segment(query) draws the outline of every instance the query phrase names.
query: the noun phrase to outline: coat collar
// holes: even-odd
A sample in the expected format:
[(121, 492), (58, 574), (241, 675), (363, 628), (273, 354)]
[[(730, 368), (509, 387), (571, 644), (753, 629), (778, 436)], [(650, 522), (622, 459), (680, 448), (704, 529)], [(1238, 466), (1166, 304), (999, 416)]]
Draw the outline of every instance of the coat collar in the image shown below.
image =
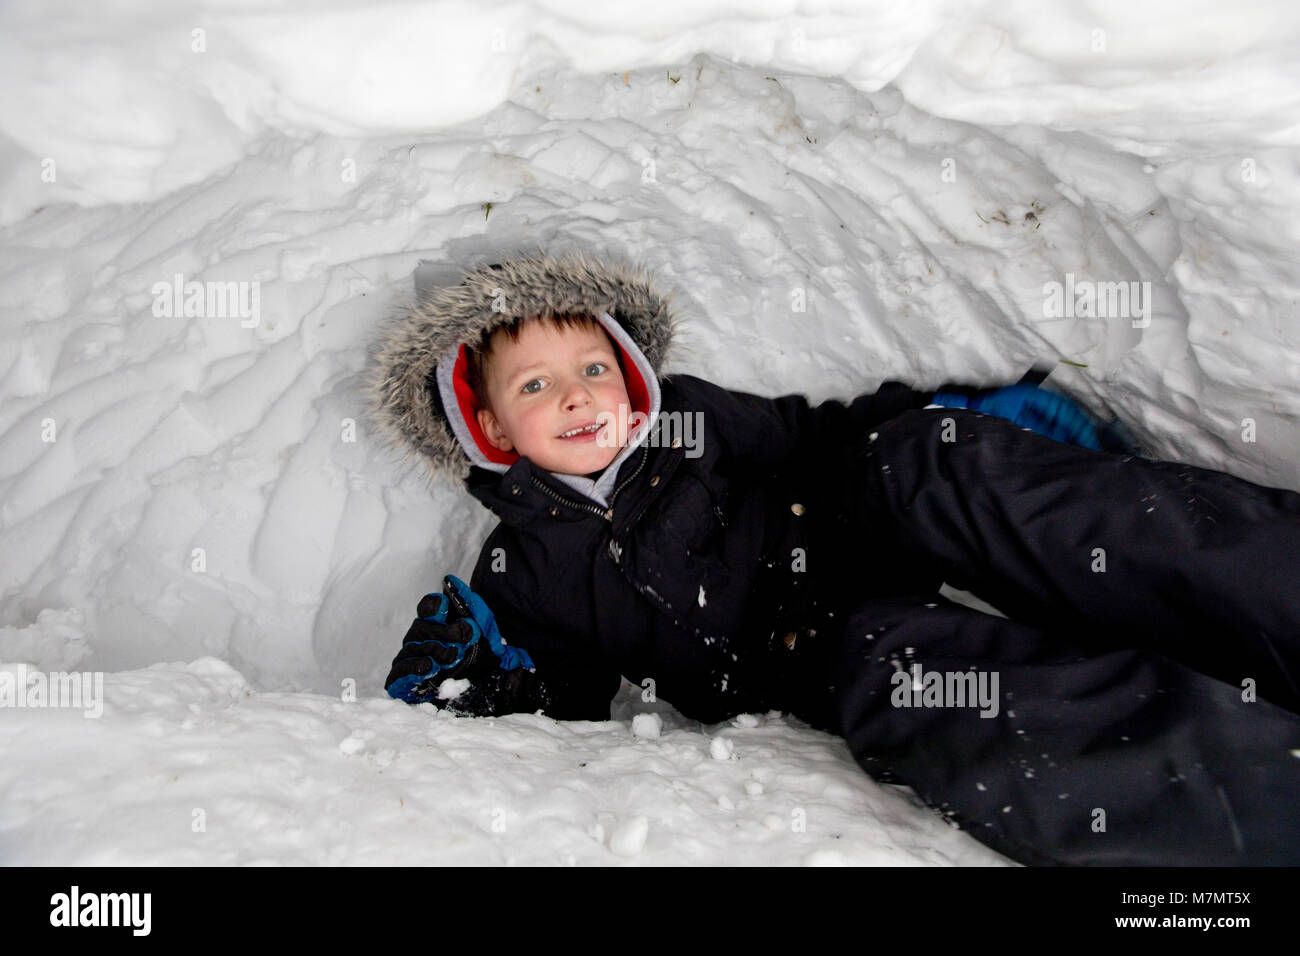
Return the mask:
[(650, 462), (661, 457), (663, 451), (641, 442), (634, 448), (628, 448), (602, 473), (602, 478), (608, 477), (611, 488), (607, 495), (598, 500), (562, 480), (567, 477), (538, 468), (529, 458), (521, 457), (503, 473), (472, 465), (466, 484), (471, 494), (492, 511), (506, 524), (521, 528), (536, 521), (577, 520), (596, 517), (621, 525), (627, 522), (615, 520), (615, 507), (621, 514), (635, 493), (625, 494), (621, 489), (630, 484), (634, 475), (652, 470)]

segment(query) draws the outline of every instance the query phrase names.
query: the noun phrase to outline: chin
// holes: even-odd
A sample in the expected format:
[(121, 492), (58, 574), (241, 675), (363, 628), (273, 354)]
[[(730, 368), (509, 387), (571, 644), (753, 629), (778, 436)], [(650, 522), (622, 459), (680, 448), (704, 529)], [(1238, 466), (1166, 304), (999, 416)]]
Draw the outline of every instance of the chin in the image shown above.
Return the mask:
[(566, 473), (577, 475), (587, 475), (602, 471), (613, 461), (613, 456), (605, 460), (594, 460), (586, 462), (575, 462), (565, 469)]
[(615, 449), (613, 454), (606, 456), (595, 456), (583, 459), (571, 458), (555, 463), (555, 467), (547, 469), (553, 472), (575, 475), (586, 475), (604, 470), (614, 460), (621, 449)]

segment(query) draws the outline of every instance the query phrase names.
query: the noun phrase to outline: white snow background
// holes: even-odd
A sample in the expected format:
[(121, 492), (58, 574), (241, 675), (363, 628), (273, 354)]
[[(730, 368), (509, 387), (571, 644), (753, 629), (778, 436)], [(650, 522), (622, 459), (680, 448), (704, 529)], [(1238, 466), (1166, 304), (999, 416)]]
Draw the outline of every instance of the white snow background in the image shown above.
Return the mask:
[[(1048, 383), (1121, 415), (1154, 453), (1291, 489), (1300, 486), (1300, 8), (1288, 2), (1019, 2), (724, 0), (630, 2), (98, 2), (12, 0), (0, 7), (0, 652), (5, 671), (104, 671), (102, 717), (69, 707), (0, 708), (0, 860), (8, 864), (755, 863), (1006, 864), (901, 789), (874, 784), (839, 740), (773, 713), (702, 727), (626, 685), (608, 723), (560, 723), (534, 714), (470, 721), (388, 700), (381, 683), (420, 597), (451, 570), (466, 577), (493, 518), (459, 488), (434, 488), (381, 453), (362, 416), (366, 346), (409, 289), (418, 260), (467, 265), (500, 251), (576, 245), (640, 260), (674, 288), (684, 324), (672, 367), (755, 393), (848, 398), (896, 377), (920, 386), (1014, 382), (1035, 360), (1057, 365)], [(1082, 280), (1151, 282), (1152, 320), (1044, 317), (1044, 283)], [(155, 316), (153, 286), (178, 274), (189, 280), (259, 282), (260, 318)]]

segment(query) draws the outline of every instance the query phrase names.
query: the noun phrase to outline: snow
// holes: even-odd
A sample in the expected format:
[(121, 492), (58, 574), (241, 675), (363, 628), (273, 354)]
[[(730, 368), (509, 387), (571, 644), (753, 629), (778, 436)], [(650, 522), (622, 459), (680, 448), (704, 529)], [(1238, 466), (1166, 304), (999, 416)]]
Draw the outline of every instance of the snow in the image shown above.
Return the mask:
[(646, 844), (649, 828), (649, 822), (647, 816), (639, 815), (618, 825), (610, 837), (609, 847), (612, 852), (623, 857), (632, 857), (640, 853)]
[(438, 698), (445, 700), (455, 700), (470, 689), (471, 683), (468, 679), (447, 679), (442, 682), (438, 689)]
[[(103, 716), (50, 706), (3, 711), (0, 839), (6, 863), (889, 863), (945, 865), (1004, 861), (896, 788), (874, 784), (838, 740), (780, 716), (703, 728), (626, 685), (609, 723), (559, 723), (533, 714), (473, 722), (388, 700), (381, 683), (421, 595), (473, 561), (493, 519), (458, 488), (431, 489), (380, 454), (361, 416), (366, 347), (424, 259), (453, 264), (536, 245), (578, 245), (644, 260), (677, 292), (683, 327), (673, 368), (760, 393), (849, 398), (894, 377), (920, 386), (1013, 381), (1037, 360), (1055, 365), (1050, 382), (1121, 415), (1153, 452), (1276, 486), (1300, 486), (1300, 262), (1300, 82), (1300, 8), (1269, 2), (1011, 3), (685, 0), (651, 5), (572, 2), (331, 4), (115, 0), (97, 5), (93, 30), (69, 0), (0, 6), (0, 662), (55, 671), (103, 672)], [(1150, 322), (1045, 315), (1046, 285), (1150, 282)], [(227, 283), (252, 310), (208, 309), (213, 283)], [(202, 304), (183, 295), (187, 282), (205, 283)]]
[[(757, 727), (724, 724), (710, 730), (735, 750), (726, 764), (711, 759), (709, 734), (670, 710), (646, 712), (635, 687), (617, 701), (615, 722), (559, 722), (533, 714), (472, 721), (378, 697), (259, 691), (225, 662), (208, 657), (105, 675), (103, 716), (92, 720), (66, 708), (15, 708), (0, 719), (0, 748), (6, 754), (1, 842), (7, 864), (40, 865), (56, 860), (76, 865), (445, 864), (591, 865), (630, 862), (659, 865), (690, 861), (797, 865), (831, 851), (850, 863), (872, 863), (894, 852), (933, 865), (998, 862), (1000, 858), (922, 809), (901, 788), (875, 787), (848, 758), (842, 741), (776, 716)], [(627, 723), (645, 717), (663, 717), (663, 737), (628, 741)], [(806, 822), (802, 832), (791, 827), (797, 810)]]
[(662, 735), (663, 721), (659, 714), (651, 712), (635, 714), (632, 718), (631, 729), (634, 736), (646, 739), (657, 739)]

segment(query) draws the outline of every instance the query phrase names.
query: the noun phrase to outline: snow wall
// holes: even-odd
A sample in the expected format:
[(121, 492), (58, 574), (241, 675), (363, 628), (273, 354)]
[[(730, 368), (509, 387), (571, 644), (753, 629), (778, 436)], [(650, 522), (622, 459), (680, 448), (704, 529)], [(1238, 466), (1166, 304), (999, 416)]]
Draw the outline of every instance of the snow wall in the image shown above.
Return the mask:
[[(361, 415), (365, 350), (382, 320), (408, 296), (415, 263), (470, 264), (512, 250), (577, 246), (642, 261), (675, 290), (683, 327), (672, 367), (758, 393), (847, 398), (885, 381), (1007, 383), (1037, 361), (1054, 366), (1050, 383), (1122, 416), (1153, 452), (1277, 486), (1300, 487), (1300, 8), (1288, 3), (681, 0), (641, 3), (99, 2), (19, 2), (0, 7), (0, 659), (112, 671), (213, 654), (264, 688), (331, 691), (348, 675), (373, 696), (421, 595), (448, 569), (466, 574), (492, 519), (460, 489), (430, 487), (380, 453)], [(257, 311), (193, 315), (158, 287), (195, 281), (257, 290)], [(1099, 292), (1093, 315), (1052, 307), (1051, 286)]]

